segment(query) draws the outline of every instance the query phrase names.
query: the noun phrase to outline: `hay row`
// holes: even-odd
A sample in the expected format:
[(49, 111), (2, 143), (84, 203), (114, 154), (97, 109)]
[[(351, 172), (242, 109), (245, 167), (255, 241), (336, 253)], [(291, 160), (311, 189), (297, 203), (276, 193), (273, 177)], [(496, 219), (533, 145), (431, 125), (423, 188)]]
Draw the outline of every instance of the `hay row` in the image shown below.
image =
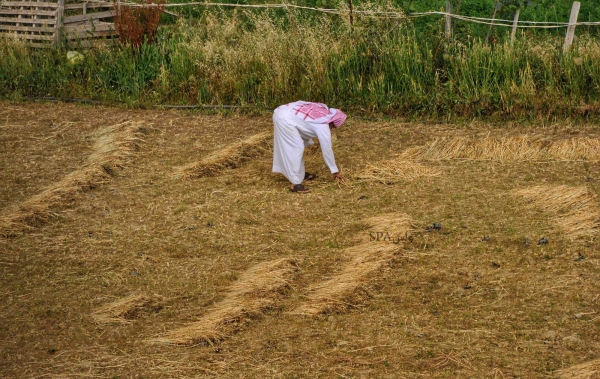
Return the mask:
[(528, 201), (530, 207), (549, 213), (552, 217), (552, 220), (556, 227), (566, 233), (567, 237), (573, 239), (584, 236), (593, 236), (597, 234), (600, 226), (599, 210), (594, 195), (585, 187), (571, 187), (564, 185), (558, 186), (537, 186), (513, 191), (514, 195), (521, 197)]
[(197, 178), (214, 175), (224, 170), (238, 167), (242, 163), (251, 159), (265, 154), (270, 148), (270, 142), (272, 139), (272, 133), (268, 132), (263, 132), (242, 140), (216, 152), (201, 160), (182, 167), (177, 170), (176, 177), (184, 180)]
[[(367, 286), (374, 274), (391, 261), (396, 253), (402, 248), (401, 242), (414, 230), (410, 219), (407, 215), (387, 214), (367, 220), (370, 226), (362, 244), (345, 250), (345, 255), (350, 259), (339, 273), (330, 279), (311, 288), (306, 302), (292, 313), (312, 316), (321, 314), (342, 312), (367, 300), (371, 296)], [(373, 239), (373, 234), (381, 233), (380, 240)]]
[(576, 365), (565, 369), (559, 370), (556, 373), (560, 379), (596, 379), (600, 378), (600, 359), (595, 360)]
[(379, 182), (385, 184), (390, 184), (399, 180), (412, 181), (420, 177), (433, 177), (441, 175), (441, 171), (433, 169), (411, 161), (402, 159), (394, 159), (389, 161), (384, 161), (377, 164), (369, 164), (366, 169), (365, 169), (357, 175), (357, 179), (372, 182)]
[(288, 280), (298, 269), (296, 261), (289, 258), (285, 258), (258, 264), (246, 271), (238, 281), (232, 285), (224, 300), (212, 307), (199, 321), (191, 323), (183, 327), (170, 332), (163, 337), (150, 340), (150, 342), (183, 345), (191, 345), (203, 343), (210, 344), (220, 341), (241, 329), (253, 319), (260, 317), (263, 312), (275, 305), (277, 295), (288, 289), (290, 285)]
[(497, 138), (487, 137), (480, 139), (471, 139), (462, 137), (449, 139), (437, 139), (427, 145), (408, 149), (402, 153), (400, 157), (407, 160), (452, 160), (456, 159), (469, 160), (484, 160), (505, 162), (526, 161), (545, 161), (549, 160), (568, 161), (600, 161), (600, 139), (585, 137), (554, 141), (550, 141), (538, 136), (522, 135), (518, 136)]
[(143, 131), (140, 123), (128, 121), (103, 129), (93, 146), (93, 151), (82, 167), (70, 173), (58, 182), (20, 204), (9, 208), (0, 218), (0, 235), (4, 237), (9, 238), (30, 230), (45, 223), (55, 215), (52, 210), (71, 201), (76, 193), (94, 188), (108, 181), (118, 170), (123, 168), (136, 148)]
[(95, 321), (102, 324), (121, 323), (127, 323), (145, 313), (152, 313), (160, 311), (162, 308), (163, 297), (157, 295), (134, 294), (103, 306), (92, 313), (92, 316)]

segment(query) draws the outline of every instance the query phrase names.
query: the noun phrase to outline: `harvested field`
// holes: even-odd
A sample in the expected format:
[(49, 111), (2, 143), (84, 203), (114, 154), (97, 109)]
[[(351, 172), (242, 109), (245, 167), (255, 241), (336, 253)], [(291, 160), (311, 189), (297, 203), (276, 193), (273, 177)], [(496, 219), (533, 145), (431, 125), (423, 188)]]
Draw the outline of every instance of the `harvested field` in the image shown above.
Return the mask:
[[(200, 378), (289, 378), (513, 378), (594, 377), (600, 357), (600, 260), (595, 221), (600, 181), (600, 167), (594, 157), (594, 141), (600, 137), (598, 125), (519, 125), (475, 123), (450, 124), (367, 121), (350, 115), (347, 124), (335, 131), (334, 149), (338, 166), (349, 177), (406, 161), (440, 175), (400, 177), (412, 171), (408, 165), (378, 179), (359, 179), (342, 186), (332, 181), (318, 148), (306, 149), (306, 169), (319, 175), (316, 180), (305, 183), (313, 192), (304, 196), (290, 193), (285, 178), (272, 174), (268, 137), (260, 144), (262, 151), (231, 169), (226, 164), (211, 174), (188, 180), (173, 180), (174, 173), (191, 162), (200, 162), (272, 129), (270, 116), (208, 115), (192, 112), (125, 109), (58, 104), (2, 104), (0, 119), (0, 212), (4, 215), (87, 166), (107, 125), (145, 126), (145, 134), (135, 136), (115, 174), (98, 178), (98, 184), (79, 189), (47, 209), (51, 216), (23, 233), (0, 239), (0, 340), (0, 377), (13, 378)], [(484, 140), (505, 142), (491, 148), (501, 159), (484, 152), (465, 153), (459, 145), (475, 146)], [(441, 146), (441, 141), (456, 141), (443, 149), (450, 153), (415, 154), (422, 147)], [(577, 220), (564, 217), (579, 212)], [(543, 236), (549, 243), (536, 245)]]
[(163, 300), (161, 296), (156, 295), (134, 294), (105, 305), (94, 311), (92, 315), (95, 321), (102, 324), (119, 323), (127, 323), (130, 319), (136, 318), (145, 313), (154, 312), (158, 312), (162, 307)]
[(564, 185), (557, 186), (537, 186), (514, 191), (515, 195), (520, 196), (530, 201), (531, 206), (539, 209), (548, 214), (553, 216), (553, 221), (556, 227), (564, 232), (566, 236), (570, 238), (585, 237), (595, 237), (598, 233), (600, 225), (600, 210), (595, 199), (596, 196), (589, 191), (587, 187), (583, 186), (579, 187), (572, 187)]

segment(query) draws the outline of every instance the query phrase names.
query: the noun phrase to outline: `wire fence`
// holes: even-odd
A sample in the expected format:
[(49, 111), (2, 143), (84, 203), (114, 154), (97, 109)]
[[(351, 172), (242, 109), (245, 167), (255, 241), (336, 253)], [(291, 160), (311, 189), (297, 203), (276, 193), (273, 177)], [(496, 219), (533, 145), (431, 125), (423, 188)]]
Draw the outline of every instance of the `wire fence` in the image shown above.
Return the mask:
[[(285, 3), (261, 4), (238, 4), (203, 2), (191, 2), (189, 3), (175, 3), (159, 5), (168, 8), (176, 8), (196, 6), (209, 7), (245, 8), (260, 9), (293, 9), (306, 10), (342, 16), (346, 16), (350, 13), (358, 16), (367, 17), (398, 19), (414, 18), (425, 17), (434, 15), (448, 17), (467, 22), (492, 26), (508, 27), (513, 28), (516, 24), (518, 28), (526, 28), (549, 29), (566, 28), (576, 26), (600, 26), (600, 21), (590, 22), (578, 22), (574, 23), (564, 22), (549, 22), (512, 20), (476, 17), (462, 15), (439, 11), (435, 11), (408, 13), (389, 11), (357, 10), (358, 9), (346, 10), (303, 6)], [(122, 6), (145, 7), (155, 7), (159, 4), (134, 4), (127, 2), (116, 2)]]

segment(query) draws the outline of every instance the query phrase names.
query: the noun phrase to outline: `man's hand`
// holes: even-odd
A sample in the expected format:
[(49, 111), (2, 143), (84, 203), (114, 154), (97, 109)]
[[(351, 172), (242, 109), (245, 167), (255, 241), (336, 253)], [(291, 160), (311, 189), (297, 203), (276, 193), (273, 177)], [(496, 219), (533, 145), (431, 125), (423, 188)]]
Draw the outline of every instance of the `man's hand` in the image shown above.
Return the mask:
[(333, 179), (337, 181), (344, 182), (347, 180), (338, 172), (337, 172), (333, 174)]

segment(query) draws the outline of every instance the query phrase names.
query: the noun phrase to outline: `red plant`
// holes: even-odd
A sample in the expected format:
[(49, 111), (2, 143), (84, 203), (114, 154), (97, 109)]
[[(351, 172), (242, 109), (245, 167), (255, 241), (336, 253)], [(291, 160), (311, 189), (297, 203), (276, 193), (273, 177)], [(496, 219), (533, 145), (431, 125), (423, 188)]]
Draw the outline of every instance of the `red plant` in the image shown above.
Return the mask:
[[(141, 46), (145, 39), (150, 44), (153, 40), (165, 6), (165, 0), (159, 0), (155, 3), (150, 0), (146, 0), (145, 4), (134, 6), (116, 3), (114, 5), (116, 12), (115, 20), (114, 22), (116, 31), (119, 33), (119, 38), (121, 41), (131, 43), (131, 45), (137, 48)], [(157, 5), (147, 6), (151, 4)]]

